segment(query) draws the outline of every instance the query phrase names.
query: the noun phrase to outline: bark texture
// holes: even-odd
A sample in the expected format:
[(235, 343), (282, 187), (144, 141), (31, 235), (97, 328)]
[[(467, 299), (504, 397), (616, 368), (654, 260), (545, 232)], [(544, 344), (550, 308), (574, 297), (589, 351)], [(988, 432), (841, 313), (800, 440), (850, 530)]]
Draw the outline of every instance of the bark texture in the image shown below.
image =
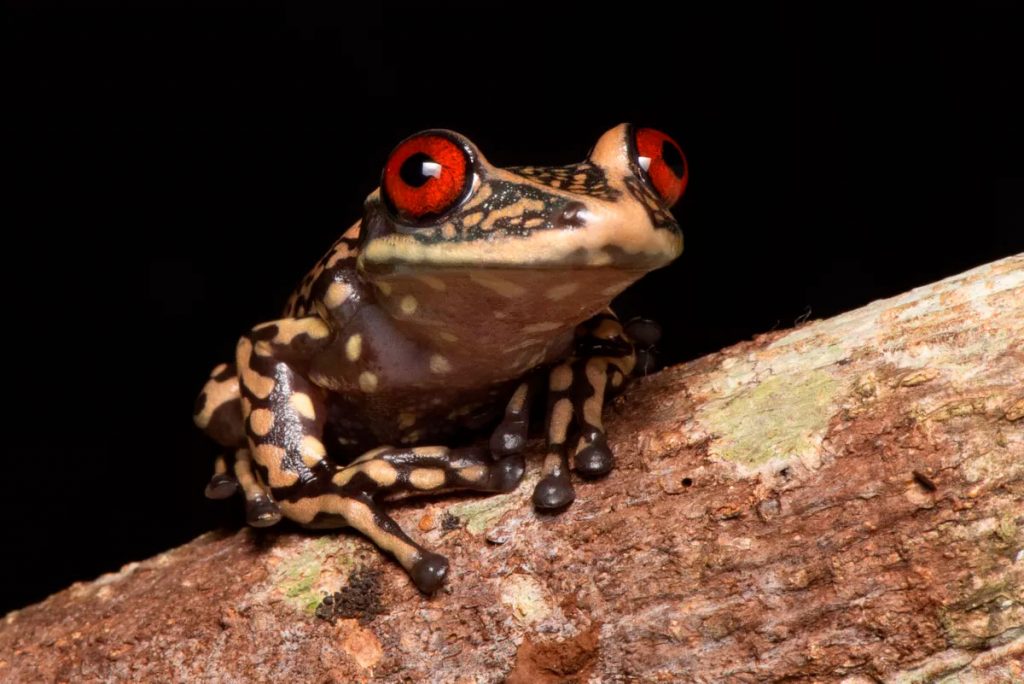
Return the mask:
[[(217, 532), (10, 614), (0, 624), (0, 681), (411, 681), (446, 682), (793, 681), (1024, 681), (1024, 255), (1018, 255), (837, 317), (764, 336), (638, 381), (609, 408), (607, 423), (619, 467), (605, 480), (579, 486), (577, 502), (561, 515), (537, 515), (529, 504), (533, 476), (511, 495), (404, 502), (395, 513), (402, 525), (453, 562), (447, 589), (431, 599), (420, 595), (401, 571), (358, 535), (277, 530)], [(325, 592), (335, 592), (329, 621), (314, 616)]]

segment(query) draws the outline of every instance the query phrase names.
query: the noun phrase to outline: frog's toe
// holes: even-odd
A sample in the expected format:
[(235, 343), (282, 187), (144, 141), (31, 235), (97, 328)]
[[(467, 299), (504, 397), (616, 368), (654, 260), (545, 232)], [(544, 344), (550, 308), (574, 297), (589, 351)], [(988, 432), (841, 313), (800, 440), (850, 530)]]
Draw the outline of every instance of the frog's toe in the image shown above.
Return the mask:
[(540, 480), (535, 488), (532, 499), (536, 508), (543, 510), (557, 510), (569, 505), (575, 498), (575, 491), (567, 476), (547, 475)]
[(574, 470), (581, 476), (585, 478), (596, 478), (609, 473), (614, 464), (613, 454), (608, 446), (604, 433), (593, 429), (591, 434), (581, 437), (579, 445), (574, 456)]
[(214, 473), (206, 487), (205, 492), (206, 497), (212, 499), (222, 499), (230, 497), (238, 491), (239, 487), (238, 481), (228, 466), (228, 457), (222, 454), (216, 457), (214, 465)]
[(264, 494), (258, 494), (253, 497), (246, 500), (246, 520), (249, 525), (255, 527), (266, 527), (271, 526), (279, 522), (282, 516), (281, 512), (277, 504)]
[(239, 488), (238, 482), (232, 477), (226, 474), (214, 474), (211, 478), (205, 489), (205, 496), (210, 499), (225, 499), (235, 494)]
[(521, 453), (525, 448), (527, 440), (527, 425), (525, 421), (508, 421), (502, 423), (494, 432), (490, 439), (490, 450), (493, 455), (499, 457), (511, 454)]
[(491, 466), (491, 486), (493, 491), (502, 492), (508, 492), (516, 489), (522, 479), (525, 472), (525, 460), (522, 454), (514, 454), (501, 459)]
[(423, 552), (422, 556), (413, 564), (408, 573), (419, 590), (427, 594), (433, 593), (442, 586), (447, 576), (449, 567), (448, 560), (442, 555), (430, 552)]

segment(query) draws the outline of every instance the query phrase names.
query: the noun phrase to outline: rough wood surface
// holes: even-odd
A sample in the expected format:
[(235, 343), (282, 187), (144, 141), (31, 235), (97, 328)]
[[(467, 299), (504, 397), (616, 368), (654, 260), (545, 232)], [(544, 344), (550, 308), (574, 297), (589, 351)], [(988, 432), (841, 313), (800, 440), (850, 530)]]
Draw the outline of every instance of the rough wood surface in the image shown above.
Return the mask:
[[(995, 681), (1024, 681), (1024, 254), (839, 316), (761, 337), (639, 381), (609, 409), (608, 424), (619, 467), (603, 481), (579, 486), (577, 503), (561, 515), (537, 515), (529, 505), (530, 482), (508, 496), (408, 502), (396, 514), (402, 524), (453, 561), (448, 589), (432, 599), (419, 595), (402, 572), (357, 535), (279, 530), (207, 534), (180, 548), (64, 591), (6, 617), (0, 625), (0, 681), (418, 681), (443, 682), (650, 681)], [(313, 616), (322, 594), (338, 590), (333, 623)]]

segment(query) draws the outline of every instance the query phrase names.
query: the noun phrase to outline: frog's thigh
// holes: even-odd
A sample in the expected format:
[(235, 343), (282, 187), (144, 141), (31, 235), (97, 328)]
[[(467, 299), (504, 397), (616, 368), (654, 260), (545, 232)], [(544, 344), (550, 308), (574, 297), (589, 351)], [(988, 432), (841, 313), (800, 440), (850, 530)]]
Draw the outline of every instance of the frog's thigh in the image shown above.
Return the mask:
[(277, 490), (303, 488), (329, 475), (333, 468), (326, 456), (326, 451), (321, 440), (327, 413), (321, 390), (299, 372), (292, 359), (304, 357), (318, 341), (326, 340), (330, 332), (319, 318), (310, 317), (301, 319), (284, 319), (256, 327), (250, 334), (240, 339), (236, 351), (242, 397), (241, 410), (252, 460), (263, 480), (280, 501)]

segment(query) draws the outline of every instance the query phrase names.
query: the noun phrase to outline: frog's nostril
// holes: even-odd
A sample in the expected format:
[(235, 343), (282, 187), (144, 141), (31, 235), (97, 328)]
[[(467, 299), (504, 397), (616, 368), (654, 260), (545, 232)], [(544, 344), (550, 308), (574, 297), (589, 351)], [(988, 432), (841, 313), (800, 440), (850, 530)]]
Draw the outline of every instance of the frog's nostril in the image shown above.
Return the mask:
[(586, 224), (585, 214), (586, 210), (586, 205), (579, 201), (568, 201), (563, 207), (553, 221), (556, 227), (580, 227)]

